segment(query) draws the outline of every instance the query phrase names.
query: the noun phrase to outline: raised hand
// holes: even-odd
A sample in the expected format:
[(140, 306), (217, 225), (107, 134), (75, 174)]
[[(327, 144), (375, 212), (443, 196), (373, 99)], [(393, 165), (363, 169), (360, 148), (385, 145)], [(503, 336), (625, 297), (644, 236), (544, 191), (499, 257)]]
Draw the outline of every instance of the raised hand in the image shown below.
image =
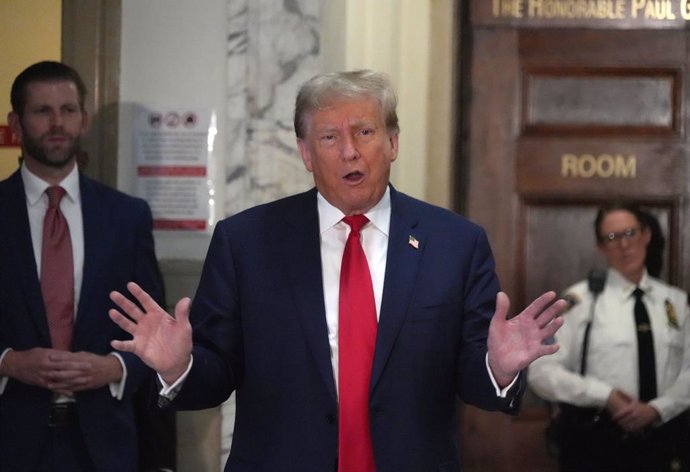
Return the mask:
[(160, 374), (165, 382), (172, 384), (183, 374), (189, 364), (192, 348), (192, 329), (189, 320), (190, 298), (184, 297), (176, 305), (173, 317), (162, 308), (136, 283), (129, 282), (127, 288), (140, 304), (142, 309), (117, 291), (111, 292), (110, 297), (113, 301), (127, 316), (114, 309), (109, 310), (109, 317), (119, 326), (133, 336), (132, 340), (123, 341), (119, 340), (111, 340), (112, 347), (117, 350), (134, 353), (150, 367)]
[(508, 297), (504, 292), (498, 292), (496, 300), (496, 310), (490, 325), (488, 339), (488, 362), (498, 384), (503, 387), (507, 386), (515, 377), (519, 371), (525, 368), (536, 359), (542, 356), (552, 354), (558, 350), (558, 344), (545, 344), (546, 340), (552, 337), (563, 324), (563, 319), (557, 316), (565, 309), (567, 303), (563, 300), (554, 301), (557, 295), (553, 292), (546, 292), (532, 302), (528, 307), (515, 317), (507, 319), (507, 315), (510, 303)]

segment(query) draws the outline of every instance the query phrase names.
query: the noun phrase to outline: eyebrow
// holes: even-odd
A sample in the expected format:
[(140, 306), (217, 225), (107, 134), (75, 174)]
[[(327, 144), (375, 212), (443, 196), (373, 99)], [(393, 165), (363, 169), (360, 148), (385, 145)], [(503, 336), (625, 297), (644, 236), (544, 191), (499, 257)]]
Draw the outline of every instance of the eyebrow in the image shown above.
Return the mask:
[[(372, 127), (376, 127), (376, 123), (372, 122), (371, 120), (363, 119), (358, 119), (350, 123), (345, 127), (350, 128)], [(336, 131), (342, 128), (339, 126), (329, 125), (325, 125), (314, 129), (314, 131), (319, 132), (323, 132)]]

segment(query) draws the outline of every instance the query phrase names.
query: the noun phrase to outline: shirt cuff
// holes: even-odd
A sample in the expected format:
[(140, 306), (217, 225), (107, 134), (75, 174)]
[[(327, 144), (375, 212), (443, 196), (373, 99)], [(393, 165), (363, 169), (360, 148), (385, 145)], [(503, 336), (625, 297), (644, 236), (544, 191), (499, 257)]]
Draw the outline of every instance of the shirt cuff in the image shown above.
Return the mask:
[(123, 372), (121, 380), (118, 382), (110, 382), (109, 386), (111, 394), (116, 400), (121, 400), (124, 394), (127, 376), (127, 369), (124, 360), (120, 354), (115, 352), (109, 353), (117, 358), (120, 363), (122, 367)]
[(183, 373), (172, 385), (167, 384), (159, 374), (157, 374), (158, 379), (162, 386), (159, 392), (160, 396), (169, 401), (172, 401), (182, 387), (190, 371), (193, 364), (193, 356), (190, 356), (190, 360), (186, 370)]
[(489, 366), (488, 359), (488, 351), (485, 357), (485, 362), (486, 368), (492, 383), (495, 389), (496, 395), (501, 398), (507, 398), (508, 393), (515, 383), (519, 377), (519, 373), (515, 376), (509, 385), (502, 389), (498, 384)]
[[(0, 395), (2, 395), (8, 381), (9, 377), (5, 376), (0, 376)], [(0, 365), (1, 365), (4, 358), (7, 353), (8, 352), (12, 350), (11, 348), (6, 348), (0, 355)]]

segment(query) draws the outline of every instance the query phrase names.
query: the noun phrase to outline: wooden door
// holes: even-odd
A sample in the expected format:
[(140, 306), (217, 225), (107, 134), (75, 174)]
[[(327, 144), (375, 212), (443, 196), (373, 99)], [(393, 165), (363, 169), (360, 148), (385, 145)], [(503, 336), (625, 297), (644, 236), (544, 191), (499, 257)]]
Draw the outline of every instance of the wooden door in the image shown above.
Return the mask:
[[(460, 155), (467, 156), (460, 167), (465, 170), (467, 181), (464, 207), (469, 217), (486, 227), (495, 254), (501, 285), (511, 298), (514, 314), (546, 289), (558, 291), (585, 277), (589, 268), (606, 266), (595, 249), (593, 222), (598, 204), (614, 198), (632, 199), (645, 205), (657, 215), (667, 238), (663, 278), (686, 289), (690, 280), (690, 267), (685, 263), (690, 245), (688, 193), (690, 188), (686, 176), (688, 107), (689, 34), (684, 27), (679, 2), (659, 2), (671, 9), (667, 20), (645, 17), (644, 10), (632, 11), (632, 1), (617, 17), (543, 18), (525, 6), (550, 2), (473, 0), (466, 27), (463, 63), (467, 81), (460, 115), (466, 117)], [(461, 420), (463, 455), (466, 469), (471, 472), (510, 471), (557, 471), (556, 461), (547, 454), (543, 435), (548, 415), (545, 403), (528, 391), (520, 416), (513, 418), (463, 407)]]

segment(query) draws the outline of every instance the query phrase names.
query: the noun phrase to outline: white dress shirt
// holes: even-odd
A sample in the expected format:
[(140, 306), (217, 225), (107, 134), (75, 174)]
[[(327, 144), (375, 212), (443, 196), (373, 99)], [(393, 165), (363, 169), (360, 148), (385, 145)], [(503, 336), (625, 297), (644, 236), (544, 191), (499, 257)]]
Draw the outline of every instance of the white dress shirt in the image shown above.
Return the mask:
[[(331, 359), (336, 385), (338, 381), (338, 323), (340, 272), (343, 254), (347, 238), (350, 232), (350, 226), (342, 221), (345, 214), (330, 204), (319, 192), (318, 200), (323, 286), (329, 342), (331, 350)], [(390, 218), (390, 191), (388, 187), (383, 197), (372, 209), (364, 214), (370, 220), (361, 230), (361, 243), (367, 259), (372, 280), (377, 316), (377, 320), (380, 315), (380, 311), (386, 264), (389, 234)]]

